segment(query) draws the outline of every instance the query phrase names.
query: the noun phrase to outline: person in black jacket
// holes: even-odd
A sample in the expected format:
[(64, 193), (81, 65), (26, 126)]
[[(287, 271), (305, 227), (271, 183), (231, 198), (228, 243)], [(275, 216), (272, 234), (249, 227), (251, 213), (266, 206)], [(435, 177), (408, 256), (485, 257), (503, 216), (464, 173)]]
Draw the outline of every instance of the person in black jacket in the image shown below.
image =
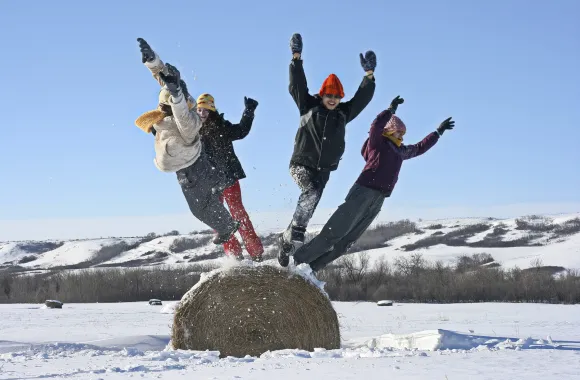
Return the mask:
[[(246, 175), (234, 150), (233, 141), (243, 139), (249, 134), (258, 102), (253, 99), (245, 97), (245, 109), (239, 124), (234, 124), (224, 119), (223, 114), (219, 114), (215, 106), (214, 97), (205, 92), (197, 98), (197, 112), (203, 123), (200, 131), (201, 139), (205, 152), (214, 163), (217, 170), (223, 173), (228, 180), (228, 187), (222, 192), (221, 201), (225, 200), (234, 219), (240, 222), (239, 232), (244, 242), (247, 251), (253, 261), (261, 261), (264, 250), (262, 242), (256, 233), (242, 202), (239, 180), (244, 179)], [(242, 248), (236, 236), (232, 235), (230, 239), (223, 244), (225, 254), (242, 259)]]
[(301, 34), (296, 33), (291, 37), (290, 46), (293, 55), (289, 71), (290, 76), (289, 91), (299, 110), (300, 116), (300, 125), (295, 138), (294, 148), (289, 167), (291, 176), (301, 190), (297, 205), (291, 223), (280, 237), (278, 251), (278, 261), (283, 266), (287, 266), (293, 250), (304, 243), (306, 228), (318, 204), (331, 172), (337, 169), (345, 149), (345, 126), (360, 114), (373, 98), (375, 87), (374, 71), (376, 66), (376, 54), (372, 51), (367, 51), (364, 56), (360, 54), (361, 65), (365, 71), (365, 75), (357, 91), (350, 101), (340, 103), (345, 95), (341, 82), (335, 74), (330, 74), (323, 83), (318, 95), (310, 95), (302, 63), (301, 55), (303, 46)]

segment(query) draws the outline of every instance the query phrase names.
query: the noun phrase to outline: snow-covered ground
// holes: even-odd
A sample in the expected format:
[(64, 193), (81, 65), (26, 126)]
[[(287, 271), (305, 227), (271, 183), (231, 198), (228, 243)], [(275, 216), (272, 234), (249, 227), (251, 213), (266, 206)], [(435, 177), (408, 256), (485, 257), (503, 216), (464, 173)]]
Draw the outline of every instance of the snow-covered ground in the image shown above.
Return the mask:
[(397, 304), (380, 307), (373, 303), (333, 303), (339, 316), (343, 341), (341, 349), (330, 351), (318, 350), (314, 352), (288, 350), (265, 353), (259, 357), (231, 358), (219, 359), (217, 352), (174, 351), (168, 348), (174, 302), (164, 302), (163, 306), (150, 306), (147, 302), (99, 304), (65, 304), (62, 309), (49, 309), (37, 304), (0, 305), (0, 379), (66, 378), (71, 379), (123, 379), (130, 377), (149, 379), (361, 379), (527, 379), (577, 379), (580, 372), (580, 305), (506, 304), (485, 303), (440, 305), (434, 304)]
[[(459, 255), (471, 255), (477, 253), (487, 253), (492, 255), (496, 263), (507, 269), (517, 267), (522, 269), (534, 266), (538, 263), (545, 266), (558, 266), (570, 269), (580, 269), (580, 233), (576, 232), (568, 235), (557, 235), (550, 231), (541, 232), (517, 229), (516, 219), (463, 218), (459, 219), (431, 220), (418, 222), (417, 226), (423, 233), (408, 233), (388, 241), (388, 246), (380, 248), (368, 250), (371, 261), (384, 257), (390, 260), (413, 253), (421, 253), (425, 259), (432, 261), (439, 260), (447, 264), (455, 264)], [(157, 237), (153, 240), (141, 242), (139, 238), (114, 238), (59, 242), (50, 242), (62, 244), (51, 250), (38, 249), (44, 246), (47, 242), (0, 242), (0, 268), (20, 267), (25, 270), (42, 270), (62, 266), (77, 265), (81, 267), (91, 260), (99, 265), (118, 266), (186, 265), (192, 263), (222, 266), (225, 259), (223, 249), (211, 243), (211, 235), (200, 233), (192, 235), (166, 236)], [(439, 244), (410, 251), (405, 250), (404, 246), (432, 236), (447, 234), (474, 224), (486, 224), (488, 229), (473, 234), (465, 239), (466, 244), (451, 246), (444, 244)], [(482, 241), (493, 232), (497, 226), (507, 230), (496, 238), (504, 242), (516, 240), (532, 235), (531, 243), (540, 243), (536, 246), (523, 244), (524, 246), (495, 248), (469, 246)], [(530, 224), (547, 222), (558, 225), (574, 219), (578, 222), (580, 213), (548, 216), (538, 219), (526, 219)], [(201, 241), (199, 246), (179, 252), (172, 251), (171, 246), (178, 239), (184, 238)], [(127, 243), (127, 249), (113, 250), (102, 255), (98, 251), (104, 247), (119, 247), (120, 243)], [(266, 254), (274, 249), (273, 239), (265, 240)], [(321, 226), (313, 226), (308, 229), (310, 233), (320, 230)], [(269, 234), (262, 232), (263, 237)], [(440, 228), (432, 227), (440, 224)]]

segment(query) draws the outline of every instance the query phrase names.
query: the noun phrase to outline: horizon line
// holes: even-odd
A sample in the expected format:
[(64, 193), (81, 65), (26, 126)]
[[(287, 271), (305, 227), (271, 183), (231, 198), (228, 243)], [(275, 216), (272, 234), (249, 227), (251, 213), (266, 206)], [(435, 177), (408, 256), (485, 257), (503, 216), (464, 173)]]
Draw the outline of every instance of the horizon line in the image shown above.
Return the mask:
[[(72, 218), (54, 218), (0, 219), (0, 242), (12, 242), (50, 240), (93, 240), (107, 238), (118, 238), (141, 237), (153, 232), (159, 236), (175, 230), (184, 235), (196, 230), (207, 230), (212, 229), (198, 220), (191, 214), (186, 212), (173, 214), (109, 216)], [(401, 204), (395, 204), (384, 207), (372, 224), (404, 220), (413, 220), (418, 222), (457, 219), (472, 219), (483, 218), (506, 219), (534, 215), (550, 216), (567, 215), (580, 213), (580, 202), (538, 203), (517, 203), (489, 206), (455, 206), (435, 208), (430, 208)], [(279, 230), (284, 230), (291, 219), (294, 209), (282, 209), (284, 210), (248, 212), (255, 229), (260, 232)], [(337, 208), (321, 208), (315, 211), (308, 228), (322, 227)]]

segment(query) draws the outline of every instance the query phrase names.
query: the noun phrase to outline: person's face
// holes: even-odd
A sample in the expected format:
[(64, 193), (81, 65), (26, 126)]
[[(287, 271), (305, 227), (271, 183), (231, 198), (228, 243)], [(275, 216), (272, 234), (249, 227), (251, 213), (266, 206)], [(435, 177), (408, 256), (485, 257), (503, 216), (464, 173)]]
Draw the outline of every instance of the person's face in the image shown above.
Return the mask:
[(324, 94), (323, 99), (323, 104), (326, 108), (330, 110), (334, 110), (339, 104), (341, 99), (338, 95)]
[(402, 140), (403, 137), (405, 133), (401, 131), (396, 131), (391, 135), (398, 139)]
[(205, 122), (206, 121), (208, 117), (210, 112), (208, 109), (199, 107), (197, 109), (197, 113), (202, 121), (203, 122)]

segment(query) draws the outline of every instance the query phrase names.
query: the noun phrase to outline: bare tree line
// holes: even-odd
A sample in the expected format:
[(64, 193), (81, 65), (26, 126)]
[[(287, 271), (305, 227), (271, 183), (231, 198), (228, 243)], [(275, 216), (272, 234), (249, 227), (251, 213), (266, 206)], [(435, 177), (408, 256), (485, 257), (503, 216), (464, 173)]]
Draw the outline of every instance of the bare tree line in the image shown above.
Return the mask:
[(531, 268), (523, 269), (516, 268), (508, 269), (501, 268), (489, 254), (478, 254), (460, 257), (455, 265), (444, 264), (440, 261), (430, 262), (417, 253), (399, 257), (390, 262), (383, 258), (378, 259), (371, 265), (368, 253), (364, 252), (356, 256), (348, 255), (338, 260), (336, 266), (323, 271), (317, 276), (327, 283), (326, 289), (333, 300), (348, 301), (375, 301), (387, 299), (402, 302), (421, 302), (446, 303), (469, 302), (519, 302), (580, 303), (580, 272), (558, 267), (543, 266), (539, 260), (535, 260)]
[[(484, 253), (460, 257), (455, 265), (426, 261), (420, 253), (398, 257), (390, 262), (381, 257), (371, 264), (369, 253), (363, 252), (356, 255), (347, 255), (337, 261), (336, 265), (321, 271), (317, 276), (326, 283), (326, 289), (333, 300), (348, 301), (375, 301), (386, 299), (402, 302), (433, 302), (440, 303), (463, 302), (529, 302), (580, 303), (580, 273), (559, 267), (545, 267), (537, 260), (530, 269), (502, 269), (490, 255)], [(40, 303), (48, 299), (57, 299), (65, 303), (84, 302), (120, 302), (143, 301), (154, 298), (178, 301), (199, 279), (200, 273), (213, 269), (212, 266), (193, 265), (179, 268), (162, 267), (144, 268), (116, 268), (86, 269), (38, 274), (24, 274), (8, 273), (0, 274), (0, 303)]]
[(8, 273), (0, 274), (0, 303), (41, 303), (48, 299), (56, 299), (64, 303), (121, 302), (144, 301), (153, 298), (172, 300), (180, 299), (199, 279), (201, 273), (215, 268), (210, 266), (192, 265), (187, 267), (173, 268), (169, 267), (135, 268), (107, 268), (72, 270), (35, 274), (24, 274)]

